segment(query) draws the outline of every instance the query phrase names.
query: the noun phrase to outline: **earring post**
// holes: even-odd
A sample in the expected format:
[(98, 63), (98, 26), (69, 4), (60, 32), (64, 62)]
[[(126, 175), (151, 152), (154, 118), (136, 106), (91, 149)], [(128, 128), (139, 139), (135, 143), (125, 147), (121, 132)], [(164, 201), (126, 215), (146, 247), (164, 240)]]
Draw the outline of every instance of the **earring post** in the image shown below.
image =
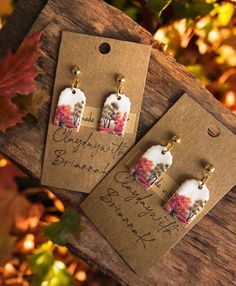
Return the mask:
[(212, 164), (208, 163), (205, 167), (204, 170), (205, 168), (205, 173), (202, 180), (201, 181), (200, 186), (199, 184), (199, 189), (202, 189), (203, 187), (209, 179), (212, 173), (213, 174), (215, 170), (215, 168)]

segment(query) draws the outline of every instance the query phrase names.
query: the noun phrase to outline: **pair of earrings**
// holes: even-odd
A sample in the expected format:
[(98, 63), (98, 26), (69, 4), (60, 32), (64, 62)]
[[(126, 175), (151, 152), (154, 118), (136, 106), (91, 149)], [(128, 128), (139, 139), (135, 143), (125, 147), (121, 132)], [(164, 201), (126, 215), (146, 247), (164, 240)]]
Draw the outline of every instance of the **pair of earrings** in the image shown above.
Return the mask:
[[(186, 180), (177, 190), (169, 200), (164, 204), (163, 208), (173, 217), (187, 226), (197, 215), (203, 208), (209, 199), (209, 191), (206, 184), (210, 176), (215, 170), (214, 166), (208, 163), (203, 170), (205, 170), (203, 178), (201, 180), (193, 179)], [(155, 145), (149, 148), (139, 159), (134, 166), (130, 168), (130, 174), (146, 188), (144, 189), (150, 189), (167, 170), (171, 166), (173, 159), (171, 152), (172, 148), (177, 144), (181, 142), (181, 139), (177, 136), (173, 136), (166, 146), (159, 145)]]
[[(74, 79), (71, 87), (64, 89), (60, 94), (58, 102), (54, 119), (54, 123), (59, 126), (66, 129), (74, 130), (78, 132), (80, 128), (86, 104), (86, 98), (85, 94), (79, 87), (79, 78), (81, 71), (75, 66), (72, 70), (73, 76), (74, 74)], [(124, 136), (126, 124), (128, 120), (128, 117), (130, 112), (131, 104), (130, 100), (123, 92), (125, 81), (125, 77), (119, 74), (117, 77), (118, 86), (116, 92), (117, 93), (112, 94), (106, 98), (103, 108), (100, 120), (99, 121), (98, 130), (103, 133), (116, 135), (120, 136)]]

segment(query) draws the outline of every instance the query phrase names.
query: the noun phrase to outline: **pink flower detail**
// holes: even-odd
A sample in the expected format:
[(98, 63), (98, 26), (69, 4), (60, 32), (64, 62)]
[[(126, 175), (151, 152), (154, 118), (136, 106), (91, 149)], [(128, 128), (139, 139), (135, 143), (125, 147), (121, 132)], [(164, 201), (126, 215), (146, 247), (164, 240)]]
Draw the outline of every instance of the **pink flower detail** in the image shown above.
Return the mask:
[(115, 124), (115, 129), (114, 129), (118, 135), (122, 135), (124, 132), (124, 125), (127, 119), (127, 112), (125, 112), (121, 118), (121, 114), (122, 115), (120, 112), (118, 112), (116, 117)]
[(127, 120), (127, 112), (123, 113), (119, 111), (119, 107), (118, 103), (114, 102), (110, 103), (112, 104), (107, 104), (104, 106), (99, 124), (99, 131), (103, 132), (103, 133), (116, 135), (121, 136), (123, 136), (125, 123)]
[(56, 111), (54, 121), (55, 124), (61, 127), (66, 127), (67, 124), (70, 124), (71, 120), (71, 107), (70, 105), (66, 105), (62, 104), (64, 105), (58, 105)]
[(153, 166), (153, 162), (147, 158), (142, 156), (137, 162), (130, 170), (131, 175), (133, 175), (147, 190), (150, 186), (151, 185), (147, 181), (151, 170)]
[(187, 218), (187, 215), (190, 207), (191, 201), (191, 199), (190, 198), (183, 195), (180, 195), (176, 193), (171, 197), (163, 207), (172, 217), (177, 218), (177, 219), (185, 224), (188, 224), (189, 222)]

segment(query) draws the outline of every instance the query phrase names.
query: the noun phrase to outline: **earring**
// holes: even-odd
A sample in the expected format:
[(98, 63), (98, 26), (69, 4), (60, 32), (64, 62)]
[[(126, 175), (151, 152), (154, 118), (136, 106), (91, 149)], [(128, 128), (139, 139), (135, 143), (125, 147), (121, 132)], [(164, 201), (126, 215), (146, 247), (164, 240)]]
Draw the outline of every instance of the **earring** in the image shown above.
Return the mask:
[(74, 75), (74, 79), (71, 87), (64, 89), (60, 94), (58, 102), (54, 119), (54, 124), (66, 129), (74, 130), (78, 132), (80, 128), (86, 102), (86, 98), (84, 92), (79, 89), (79, 76), (81, 72), (76, 66), (72, 70), (72, 74)]
[(126, 124), (129, 116), (131, 105), (130, 99), (126, 96), (123, 92), (124, 85), (126, 80), (124, 76), (118, 74), (117, 79), (118, 85), (116, 93), (111, 95), (106, 98), (99, 123), (98, 130), (103, 133), (121, 136), (122, 137), (124, 136)]
[(147, 189), (151, 188), (155, 183), (167, 170), (171, 166), (173, 158), (170, 151), (173, 149), (174, 145), (180, 143), (181, 139), (177, 136), (173, 136), (166, 146), (159, 145), (155, 145), (148, 149), (139, 159), (134, 166), (130, 168), (130, 174), (138, 181)]
[(191, 221), (195, 219), (198, 214), (203, 208), (209, 199), (209, 191), (206, 184), (211, 174), (215, 172), (215, 167), (208, 163), (205, 167), (204, 175), (201, 181), (194, 179), (186, 180), (178, 189), (171, 198), (167, 201), (163, 207), (171, 216), (177, 219), (182, 222), (185, 226), (189, 225)]

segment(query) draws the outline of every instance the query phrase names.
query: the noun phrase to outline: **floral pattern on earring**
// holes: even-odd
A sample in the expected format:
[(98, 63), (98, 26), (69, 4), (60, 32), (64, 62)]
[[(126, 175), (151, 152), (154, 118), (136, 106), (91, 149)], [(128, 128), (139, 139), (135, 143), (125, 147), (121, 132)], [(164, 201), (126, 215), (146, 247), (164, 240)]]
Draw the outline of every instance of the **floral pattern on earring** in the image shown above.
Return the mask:
[(108, 134), (116, 135), (120, 136), (124, 136), (125, 127), (127, 122), (131, 104), (129, 98), (123, 94), (119, 95), (120, 99), (119, 97), (118, 99), (116, 94), (111, 94), (106, 100), (103, 108), (101, 117), (99, 123), (99, 131)]
[(73, 130), (78, 132), (81, 124), (86, 103), (86, 98), (84, 92), (79, 89), (79, 78), (80, 70), (75, 66), (72, 71), (74, 78), (71, 88), (66, 88), (61, 92), (56, 109), (54, 120), (54, 124), (55, 124), (63, 128)]
[(71, 88), (67, 88), (61, 92), (56, 110), (54, 120), (54, 124), (66, 129), (74, 130), (78, 132), (79, 131), (86, 102), (86, 98), (84, 94), (80, 89), (76, 89), (72, 90)]
[(119, 74), (117, 78), (118, 85), (116, 94), (110, 94), (105, 101), (102, 112), (101, 117), (99, 121), (98, 130), (103, 133), (115, 135), (123, 137), (125, 133), (125, 129), (128, 119), (131, 107), (131, 103), (129, 98), (123, 93), (123, 89), (125, 81), (125, 77)]
[(130, 169), (130, 174), (139, 182), (143, 185), (145, 189), (150, 189), (156, 182), (167, 170), (171, 166), (173, 159), (173, 157), (170, 151), (171, 151), (174, 145), (180, 143), (181, 139), (175, 135), (171, 139), (166, 146), (159, 145), (155, 145), (149, 148), (138, 160)]
[(200, 181), (193, 179), (192, 180), (188, 180), (183, 183), (176, 192), (166, 203), (162, 208), (167, 211), (170, 215), (181, 222), (185, 225), (189, 225), (189, 224), (203, 208), (209, 199), (209, 191), (205, 184), (201, 190), (198, 188)]
[(151, 188), (155, 183), (166, 171), (171, 165), (172, 163), (172, 156), (170, 152), (169, 151), (164, 154), (165, 147), (160, 145), (155, 145), (148, 149), (130, 169), (130, 174), (147, 189)]

